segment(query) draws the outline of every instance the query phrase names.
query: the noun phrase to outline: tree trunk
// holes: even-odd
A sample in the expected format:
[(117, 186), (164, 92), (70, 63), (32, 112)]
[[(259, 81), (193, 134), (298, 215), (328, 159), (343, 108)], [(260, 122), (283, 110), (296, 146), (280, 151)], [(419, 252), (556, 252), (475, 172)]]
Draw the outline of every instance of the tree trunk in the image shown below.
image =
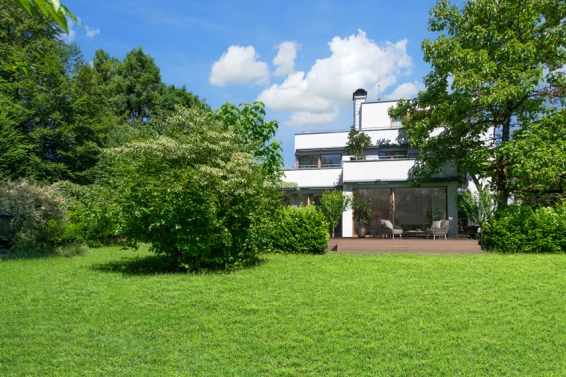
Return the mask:
[[(508, 186), (508, 161), (507, 156), (501, 155), (499, 158), (496, 177), (497, 203), (497, 209), (499, 210), (507, 205), (510, 194)], [(502, 135), (501, 144), (509, 142), (510, 138), (511, 115), (512, 111), (509, 111), (505, 118), (503, 119), (502, 124)]]

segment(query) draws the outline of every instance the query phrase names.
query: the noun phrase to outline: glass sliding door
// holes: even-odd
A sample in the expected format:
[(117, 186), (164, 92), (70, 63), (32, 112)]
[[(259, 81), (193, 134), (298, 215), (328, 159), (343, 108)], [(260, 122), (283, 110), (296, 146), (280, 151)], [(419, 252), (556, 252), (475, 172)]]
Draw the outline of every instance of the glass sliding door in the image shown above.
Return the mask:
[(394, 223), (400, 226), (405, 230), (425, 230), (431, 225), (432, 221), (438, 220), (447, 219), (447, 206), (446, 187), (424, 187), (420, 188), (395, 188), (395, 200)]
[(372, 213), (369, 222), (369, 235), (375, 236), (380, 234), (380, 224), (379, 220), (391, 220), (392, 210), (392, 189), (359, 189), (354, 191), (354, 195), (370, 201), (372, 204)]
[(446, 187), (423, 187), (419, 188), (379, 188), (357, 189), (353, 192), (355, 197), (361, 197), (372, 202), (372, 215), (369, 222), (369, 229), (370, 235), (376, 235), (380, 234), (380, 220), (388, 219), (398, 226), (402, 227), (404, 231), (413, 230), (425, 230), (431, 225), (432, 221), (447, 219), (447, 191)]

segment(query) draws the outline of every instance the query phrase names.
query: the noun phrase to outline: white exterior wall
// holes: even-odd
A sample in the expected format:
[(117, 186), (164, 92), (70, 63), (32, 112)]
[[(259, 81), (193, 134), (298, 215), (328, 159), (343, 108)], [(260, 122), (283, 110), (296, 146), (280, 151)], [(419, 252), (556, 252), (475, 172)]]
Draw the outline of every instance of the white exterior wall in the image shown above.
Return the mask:
[[(295, 135), (295, 151), (309, 149), (307, 150), (322, 149), (344, 149), (348, 139), (348, 134), (347, 130), (342, 132), (314, 133), (303, 133)], [(405, 135), (403, 129), (386, 129), (363, 130), (372, 140), (372, 145), (376, 145), (378, 140), (388, 140), (392, 143), (398, 143), (398, 138)]]
[(360, 111), (362, 103), (366, 102), (366, 97), (354, 97), (354, 128), (359, 130), (360, 128)]
[(378, 180), (381, 181), (407, 181), (409, 176), (409, 170), (414, 164), (416, 160), (376, 160), (354, 161), (349, 161), (343, 160), (343, 167), (344, 171), (343, 176), (343, 183), (373, 183)]
[[(350, 208), (343, 212), (342, 219), (342, 237), (353, 237), (353, 212), (351, 208)], [(353, 199), (353, 192), (352, 187), (344, 187), (344, 195), (349, 197)]]
[(362, 104), (360, 111), (361, 129), (363, 130), (369, 128), (391, 128), (391, 119), (388, 114), (388, 109), (396, 105), (398, 101), (391, 101), (389, 102), (367, 102)]
[(284, 175), (283, 181), (297, 184), (301, 188), (327, 188), (331, 189), (337, 186), (342, 186), (342, 168), (325, 168), (323, 169), (308, 169), (286, 170), (283, 171)]
[(295, 151), (303, 149), (314, 149), (337, 148), (344, 148), (347, 142), (348, 136), (348, 132), (329, 132), (327, 133), (304, 133), (295, 135)]

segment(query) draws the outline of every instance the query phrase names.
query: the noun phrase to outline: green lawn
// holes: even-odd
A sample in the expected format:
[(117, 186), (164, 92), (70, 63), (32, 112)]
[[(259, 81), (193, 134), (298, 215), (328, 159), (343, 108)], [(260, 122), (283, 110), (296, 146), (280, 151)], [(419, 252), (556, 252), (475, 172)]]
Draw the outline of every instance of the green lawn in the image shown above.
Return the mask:
[(133, 253), (114, 248), (101, 248), (80, 257), (0, 261), (0, 376), (138, 376), (149, 375), (170, 376), (303, 376), (307, 375), (342, 376), (470, 376), (566, 376), (566, 255), (351, 255), (333, 253), (322, 256), (268, 255), (263, 265), (231, 274), (169, 274), (147, 267), (154, 257), (143, 250)]

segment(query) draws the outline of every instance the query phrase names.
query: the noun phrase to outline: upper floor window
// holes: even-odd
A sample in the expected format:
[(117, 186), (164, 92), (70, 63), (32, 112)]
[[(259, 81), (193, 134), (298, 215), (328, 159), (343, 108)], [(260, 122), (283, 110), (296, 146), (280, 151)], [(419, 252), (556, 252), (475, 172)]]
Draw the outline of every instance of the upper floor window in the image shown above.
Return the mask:
[(391, 118), (391, 128), (401, 128), (403, 127), (402, 122), (403, 117), (397, 117), (395, 118)]
[(321, 162), (321, 167), (340, 167), (341, 165), (341, 154), (324, 154), (320, 156)]
[(298, 156), (298, 167), (301, 168), (318, 168), (318, 160), (319, 156), (317, 155), (300, 155), (302, 156)]
[(310, 155), (301, 155), (297, 156), (297, 162), (298, 168), (318, 168), (337, 167), (341, 167), (342, 154), (312, 154)]
[(406, 150), (398, 150), (394, 151), (379, 151), (378, 153), (379, 159), (404, 159), (408, 158), (408, 151)]

